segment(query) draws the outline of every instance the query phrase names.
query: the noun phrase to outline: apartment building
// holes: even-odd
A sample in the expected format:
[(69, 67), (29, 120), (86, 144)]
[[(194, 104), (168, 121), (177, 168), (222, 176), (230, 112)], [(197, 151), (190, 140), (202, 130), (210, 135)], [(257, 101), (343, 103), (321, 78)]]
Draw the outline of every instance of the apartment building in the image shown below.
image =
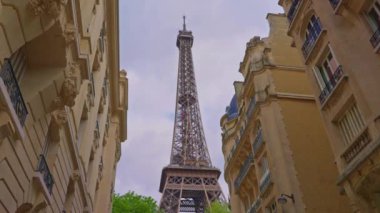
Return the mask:
[(302, 57), (297, 49), (291, 46), (292, 38), (287, 36), (288, 24), (287, 18), (282, 14), (268, 14), (267, 18), (270, 26), (270, 32), (267, 38), (254, 37), (247, 44), (243, 61), (240, 66), (239, 72), (244, 76), (244, 82), (234, 82), (235, 94), (221, 119), (222, 135), (222, 148), (225, 159), (224, 177), (229, 187), (231, 208), (234, 213), (248, 213), (263, 212), (267, 213), (282, 212), (313, 212), (317, 213), (326, 212), (350, 212), (348, 198), (341, 194), (335, 181), (338, 173), (328, 139), (303, 64)]
[(125, 71), (119, 72), (118, 0), (18, 0), (18, 1), (0, 1), (0, 179), (0, 212), (110, 212), (115, 175), (116, 166), (121, 154), (121, 144), (127, 137), (128, 80)]
[(293, 39), (293, 44), (303, 56), (303, 60), (309, 80), (312, 85), (313, 92), (329, 138), (339, 172), (335, 182), (350, 199), (350, 204), (354, 212), (378, 212), (380, 208), (380, 180), (379, 175), (380, 153), (378, 148), (380, 144), (380, 98), (379, 94), (380, 88), (378, 81), (380, 77), (380, 0), (281, 0), (277, 3), (284, 8), (289, 24), (288, 33)]

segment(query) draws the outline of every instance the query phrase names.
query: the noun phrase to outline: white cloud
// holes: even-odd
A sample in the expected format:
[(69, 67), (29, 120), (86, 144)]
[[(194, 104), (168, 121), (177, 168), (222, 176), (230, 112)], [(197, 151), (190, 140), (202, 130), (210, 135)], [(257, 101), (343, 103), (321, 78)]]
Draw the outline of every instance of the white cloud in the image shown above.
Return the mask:
[[(214, 165), (223, 170), (224, 163), (222, 154), (219, 121), (233, 94), (233, 81), (243, 79), (238, 71), (239, 64), (244, 55), (246, 42), (255, 35), (265, 36), (268, 31), (266, 13), (281, 11), (277, 4), (277, 0), (264, 1), (260, 0), (240, 0), (236, 1), (224, 0), (194, 0), (190, 1), (174, 0), (130, 0), (120, 2), (120, 33), (121, 67), (128, 70), (129, 86), (128, 139), (122, 146), (122, 156), (118, 165), (115, 189), (117, 193), (124, 193), (131, 190), (144, 195), (153, 196), (158, 202), (161, 196), (158, 190), (162, 168), (169, 163), (171, 145), (173, 132), (177, 76), (178, 50), (175, 46), (176, 36), (181, 27), (183, 14), (188, 15), (188, 29), (192, 30), (195, 37), (193, 54), (201, 113), (209, 151)], [(219, 180), (227, 198), (228, 194), (223, 175)]]

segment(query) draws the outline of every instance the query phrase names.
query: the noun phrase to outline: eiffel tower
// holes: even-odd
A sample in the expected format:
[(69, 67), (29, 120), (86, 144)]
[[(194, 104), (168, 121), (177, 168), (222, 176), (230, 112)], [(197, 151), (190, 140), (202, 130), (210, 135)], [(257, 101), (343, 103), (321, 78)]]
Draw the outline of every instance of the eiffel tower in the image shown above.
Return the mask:
[(160, 206), (166, 213), (189, 212), (199, 213), (203, 212), (215, 200), (224, 201), (224, 196), (218, 182), (220, 174), (220, 170), (212, 166), (204, 135), (198, 101), (191, 49), (193, 44), (193, 37), (192, 32), (186, 29), (185, 16), (184, 18), (183, 29), (179, 31), (176, 44), (179, 50), (179, 62), (175, 119), (170, 164), (163, 168), (159, 190), (162, 194)]

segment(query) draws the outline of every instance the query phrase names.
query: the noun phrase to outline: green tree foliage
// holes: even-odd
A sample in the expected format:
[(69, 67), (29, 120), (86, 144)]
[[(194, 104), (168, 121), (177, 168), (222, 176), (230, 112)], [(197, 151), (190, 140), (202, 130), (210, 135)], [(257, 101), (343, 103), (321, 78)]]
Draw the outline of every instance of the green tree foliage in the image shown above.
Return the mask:
[(115, 213), (163, 213), (162, 211), (158, 210), (158, 207), (156, 201), (152, 198), (139, 195), (133, 192), (129, 192), (123, 195), (115, 194), (113, 195), (112, 208), (112, 212)]
[(216, 201), (216, 202), (211, 203), (210, 207), (207, 208), (205, 212), (208, 213), (229, 213), (231, 212), (227, 203), (220, 202)]

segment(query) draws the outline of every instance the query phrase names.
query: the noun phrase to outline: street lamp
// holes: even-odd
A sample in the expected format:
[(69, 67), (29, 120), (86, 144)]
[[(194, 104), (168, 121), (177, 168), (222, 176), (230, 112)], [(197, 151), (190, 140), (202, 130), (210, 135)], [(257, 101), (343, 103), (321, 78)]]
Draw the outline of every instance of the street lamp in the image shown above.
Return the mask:
[(280, 203), (282, 205), (286, 204), (288, 200), (288, 198), (292, 200), (293, 203), (295, 203), (294, 195), (292, 194), (289, 195), (285, 194), (281, 194), (277, 200), (279, 204)]

